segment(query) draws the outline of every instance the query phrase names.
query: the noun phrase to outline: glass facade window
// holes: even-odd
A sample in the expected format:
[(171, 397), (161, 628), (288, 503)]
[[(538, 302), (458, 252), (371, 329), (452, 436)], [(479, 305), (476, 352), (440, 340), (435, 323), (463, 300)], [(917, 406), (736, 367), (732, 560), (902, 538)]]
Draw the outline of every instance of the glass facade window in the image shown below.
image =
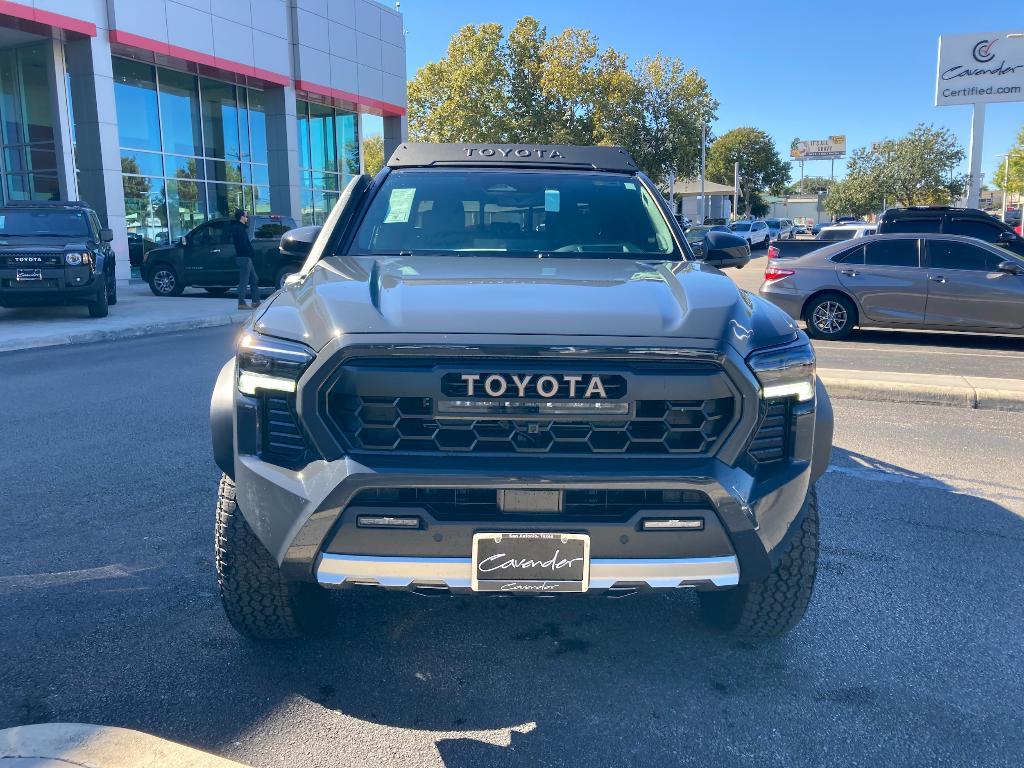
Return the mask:
[(269, 200), (265, 113), (261, 91), (123, 58), (113, 58), (113, 66), (129, 239), (143, 244), (132, 264), (135, 268), (146, 248), (171, 242), (211, 218), (232, 216), (239, 207), (264, 214), (270, 211)]
[(359, 147), (357, 115), (322, 104), (297, 100), (298, 139), (302, 190), (301, 201), (303, 224), (322, 224), (350, 177), (359, 173)]
[(0, 200), (46, 200), (59, 198), (54, 127), (46, 58), (49, 53), (48, 42), (0, 51), (0, 169)]

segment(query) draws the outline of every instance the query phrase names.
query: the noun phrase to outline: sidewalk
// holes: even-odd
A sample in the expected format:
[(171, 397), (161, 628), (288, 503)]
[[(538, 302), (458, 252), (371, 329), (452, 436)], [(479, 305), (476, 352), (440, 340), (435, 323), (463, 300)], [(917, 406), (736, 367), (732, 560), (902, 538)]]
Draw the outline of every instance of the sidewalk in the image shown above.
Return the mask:
[(931, 375), (908, 373), (818, 368), (818, 374), (832, 397), (887, 402), (916, 403), (982, 409), (1024, 411), (1024, 382), (1014, 379), (1009, 379), (953, 375)]
[(15, 308), (11, 309), (0, 308), (0, 352), (134, 337), (243, 322), (251, 313), (238, 310), (233, 292), (221, 297), (215, 297), (200, 289), (189, 289), (180, 297), (155, 297), (146, 284), (119, 285), (119, 302), (111, 307), (107, 318), (91, 319), (85, 306)]
[(0, 731), (0, 768), (67, 768), (71, 766), (86, 766), (90, 768), (246, 768), (242, 764), (228, 760), (141, 732), (121, 728), (72, 723), (48, 723), (15, 727)]

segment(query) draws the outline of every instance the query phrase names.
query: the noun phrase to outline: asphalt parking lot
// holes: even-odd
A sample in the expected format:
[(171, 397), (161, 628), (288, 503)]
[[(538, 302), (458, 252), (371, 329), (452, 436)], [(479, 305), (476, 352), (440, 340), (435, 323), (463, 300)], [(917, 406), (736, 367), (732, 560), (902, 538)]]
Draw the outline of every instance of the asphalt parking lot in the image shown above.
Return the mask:
[(216, 475), (208, 445), (205, 408), (217, 368), (229, 354), (234, 328), (218, 328), (134, 340), (0, 355), (0, 395), (8, 413), (0, 441), (5, 491), (0, 526), (0, 728), (33, 722), (74, 721), (126, 726), (187, 743), (257, 766), (662, 766), (666, 765), (793, 766), (1020, 766), (1024, 760), (1024, 611), (1024, 487), (1017, 458), (1024, 453), (1024, 414), (847, 401), (836, 402), (837, 434), (833, 467), (821, 482), (823, 553), (817, 589), (806, 621), (786, 639), (757, 646), (719, 636), (699, 625), (693, 594), (608, 600), (422, 598), (403, 594), (347, 593), (337, 595), (338, 620), (325, 637), (268, 649), (247, 645), (228, 627), (216, 597), (211, 532)]

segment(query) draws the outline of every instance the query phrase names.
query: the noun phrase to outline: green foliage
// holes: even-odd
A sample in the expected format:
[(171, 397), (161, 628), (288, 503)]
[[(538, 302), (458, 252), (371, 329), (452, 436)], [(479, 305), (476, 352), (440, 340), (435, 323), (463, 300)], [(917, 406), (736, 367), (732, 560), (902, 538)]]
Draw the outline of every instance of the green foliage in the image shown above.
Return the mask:
[(836, 182), (829, 177), (817, 176), (805, 176), (802, 180), (798, 178), (784, 188), (785, 194), (791, 195), (812, 194), (818, 191), (829, 191), (835, 186)]
[(409, 131), (412, 141), (598, 144), (624, 146), (647, 173), (659, 181), (672, 172), (679, 176), (695, 176), (699, 164), (701, 124), (713, 121), (717, 106), (702, 75), (674, 58), (660, 55), (631, 64), (626, 56), (610, 48), (602, 49), (596, 36), (586, 29), (569, 28), (553, 36), (532, 17), (523, 17), (504, 38), (500, 24), (465, 25), (450, 41), (446, 57), (422, 67), (409, 83)]
[(734, 164), (740, 162), (739, 186), (745, 212), (748, 216), (752, 214), (753, 192), (765, 190), (777, 195), (782, 192), (790, 177), (790, 167), (780, 156), (771, 137), (763, 131), (752, 127), (740, 127), (725, 133), (712, 143), (707, 159), (707, 177), (716, 182), (730, 185), (734, 184)]
[(853, 152), (847, 164), (847, 176), (833, 188), (824, 205), (833, 214), (863, 215), (881, 210), (883, 206), (904, 205), (947, 204), (963, 192), (967, 179), (953, 170), (964, 160), (964, 152), (954, 134), (947, 129), (920, 124), (900, 139), (882, 141), (871, 149), (861, 148)]
[(384, 154), (384, 145), (382, 135), (378, 134), (363, 139), (362, 144), (364, 173), (372, 175), (376, 175), (383, 167), (385, 161)]
[(1007, 192), (1021, 194), (1024, 190), (1024, 126), (1022, 126), (1017, 136), (1015, 146), (1009, 150), (1009, 173), (1007, 174), (1006, 161), (1002, 159), (992, 177), (992, 183), (996, 188)]

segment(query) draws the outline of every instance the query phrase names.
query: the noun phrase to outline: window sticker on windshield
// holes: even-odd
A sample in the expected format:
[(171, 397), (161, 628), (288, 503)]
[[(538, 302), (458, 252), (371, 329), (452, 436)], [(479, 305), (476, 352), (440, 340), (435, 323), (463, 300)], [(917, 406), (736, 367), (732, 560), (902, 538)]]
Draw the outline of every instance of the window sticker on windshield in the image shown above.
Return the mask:
[(635, 183), (631, 182), (624, 182), (624, 185), (626, 189), (632, 190), (636, 190), (636, 186)]
[(556, 189), (545, 189), (545, 206), (544, 208), (546, 212), (560, 212), (560, 192)]
[(388, 210), (383, 223), (407, 223), (410, 217), (412, 205), (415, 194), (415, 188), (396, 188), (391, 191)]

